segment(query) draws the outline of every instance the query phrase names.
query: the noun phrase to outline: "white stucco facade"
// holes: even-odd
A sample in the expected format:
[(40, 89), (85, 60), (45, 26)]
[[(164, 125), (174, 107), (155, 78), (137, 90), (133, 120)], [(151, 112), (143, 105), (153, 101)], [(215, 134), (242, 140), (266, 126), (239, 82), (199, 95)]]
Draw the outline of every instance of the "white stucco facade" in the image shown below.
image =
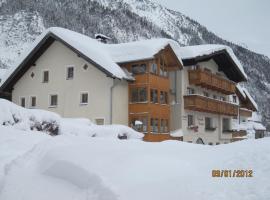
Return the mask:
[[(16, 83), (12, 92), (12, 101), (20, 106), (20, 97), (26, 97), (26, 107), (30, 108), (30, 96), (36, 96), (36, 108), (48, 110), (59, 114), (64, 117), (80, 117), (87, 118), (95, 122), (96, 119), (104, 119), (105, 124), (109, 124), (111, 123), (128, 125), (128, 83), (123, 80), (116, 81), (111, 78), (94, 66), (86, 61), (60, 42), (55, 41), (38, 59), (35, 63)], [(51, 95), (58, 95), (58, 105), (54, 107), (51, 107), (49, 101)], [(72, 66), (74, 67), (74, 78), (67, 80), (67, 67)], [(80, 104), (81, 93), (88, 93), (88, 104)], [(44, 84), (42, 80), (43, 72), (47, 70), (49, 71), (49, 82)], [(86, 63), (87, 69), (83, 67)]]
[[(223, 118), (229, 118), (229, 125), (231, 128), (232, 121), (232, 117), (217, 114), (213, 114), (204, 112), (200, 112), (189, 110), (184, 109), (184, 96), (188, 94), (188, 88), (194, 89), (195, 93), (203, 96), (205, 91), (209, 94), (209, 98), (213, 98), (214, 95), (217, 99), (221, 98), (225, 98), (226, 101), (231, 102), (231, 98), (227, 95), (211, 90), (197, 86), (189, 84), (188, 71), (192, 66), (188, 67), (184, 67), (182, 71), (178, 71), (176, 76), (174, 71), (170, 75), (172, 90), (175, 94), (171, 97), (173, 101), (171, 109), (171, 124), (172, 130), (182, 129), (183, 134), (183, 140), (189, 142), (196, 143), (200, 137), (205, 144), (216, 145), (216, 144), (229, 143), (232, 137), (232, 133), (223, 133), (222, 124)], [(225, 74), (218, 70), (218, 65), (212, 60), (207, 61), (199, 63), (200, 68), (205, 68), (209, 69), (213, 73), (219, 73), (226, 78)], [(216, 130), (205, 130), (205, 118), (208, 117), (212, 119), (212, 123)], [(198, 127), (196, 131), (188, 127), (188, 115), (192, 115), (194, 120), (194, 126)], [(177, 100), (174, 99), (176, 94)]]

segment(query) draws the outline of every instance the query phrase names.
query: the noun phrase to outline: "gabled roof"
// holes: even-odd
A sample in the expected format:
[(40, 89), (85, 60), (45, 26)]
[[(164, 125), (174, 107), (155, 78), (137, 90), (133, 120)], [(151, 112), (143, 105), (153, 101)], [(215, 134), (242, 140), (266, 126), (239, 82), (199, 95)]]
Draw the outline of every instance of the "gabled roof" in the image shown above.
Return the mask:
[(109, 76), (113, 78), (124, 79), (130, 80), (130, 77), (123, 71), (121, 67), (114, 62), (106, 50), (105, 44), (101, 43), (96, 40), (76, 32), (72, 31), (62, 28), (57, 27), (53, 27), (48, 29), (37, 38), (32, 46), (19, 60), (17, 65), (10, 69), (3, 78), (2, 82), (1, 91), (7, 88), (10, 89), (14, 84), (35, 62), (50, 45), (56, 40), (62, 43), (68, 47), (80, 56), (95, 66)]
[(106, 45), (106, 47), (110, 55), (115, 62), (120, 63), (125, 63), (134, 61), (152, 59), (162, 50), (167, 48), (171, 49), (171, 53), (174, 55), (174, 59), (178, 62), (179, 67), (182, 67), (183, 65), (181, 58), (177, 56), (175, 52), (180, 48), (179, 44), (175, 41), (170, 39), (161, 38), (157, 38), (155, 39), (151, 39), (132, 42), (116, 44), (112, 44)]
[(233, 52), (233, 51), (230, 47), (223, 45), (216, 45), (208, 44), (206, 45), (201, 45), (191, 46), (181, 47), (179, 51), (177, 51), (177, 55), (182, 58), (184, 65), (187, 66), (193, 65), (198, 63), (199, 62), (206, 61), (212, 59), (217, 63), (220, 69), (221, 70), (232, 80), (236, 82), (247, 81), (247, 76), (245, 73), (242, 65)]
[(241, 101), (245, 104), (246, 104), (250, 105), (252, 110), (254, 111), (258, 111), (258, 106), (257, 104), (250, 94), (247, 89), (243, 87), (238, 84), (236, 86), (236, 93), (240, 100)]

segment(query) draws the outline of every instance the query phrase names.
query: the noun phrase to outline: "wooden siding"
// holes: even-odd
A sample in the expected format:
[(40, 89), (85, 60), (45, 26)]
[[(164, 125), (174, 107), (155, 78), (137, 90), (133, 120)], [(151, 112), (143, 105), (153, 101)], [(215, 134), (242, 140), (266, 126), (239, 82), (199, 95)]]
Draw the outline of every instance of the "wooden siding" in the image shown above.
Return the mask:
[(247, 117), (252, 117), (252, 111), (251, 110), (247, 110), (247, 109), (240, 108), (239, 112), (240, 116)]
[(247, 134), (248, 133), (244, 130), (241, 130), (239, 131), (233, 131), (232, 133), (232, 137), (231, 142), (234, 142), (243, 140), (246, 139), (241, 137), (245, 137)]
[[(176, 139), (168, 134), (170, 130), (170, 107), (169, 103), (170, 81), (168, 76), (161, 76), (160, 73), (161, 66), (160, 65), (160, 59), (163, 59), (165, 61), (166, 69), (167, 71), (182, 68), (182, 65), (176, 59), (174, 54), (170, 54), (171, 50), (167, 47), (157, 54), (154, 59), (145, 60), (133, 62), (126, 63), (122, 63), (121, 66), (125, 68), (129, 71), (131, 71), (133, 65), (137, 65), (146, 64), (146, 71), (144, 74), (140, 74), (134, 75), (135, 81), (129, 83), (129, 125), (131, 125), (132, 120), (142, 116), (147, 118), (148, 122), (148, 126), (147, 131), (145, 134), (144, 140), (147, 141), (157, 142), (170, 139)], [(131, 102), (131, 89), (139, 87), (145, 87), (147, 91), (147, 101), (143, 102), (135, 103)], [(151, 119), (158, 119), (158, 127), (159, 133), (151, 133)], [(158, 103), (151, 103), (151, 89), (157, 90), (158, 94)], [(160, 133), (161, 129), (161, 120), (167, 120), (168, 133)], [(167, 104), (160, 104), (160, 95), (161, 91), (167, 93)], [(150, 72), (150, 67), (152, 63), (157, 63), (157, 74)]]
[(226, 102), (221, 101), (198, 95), (186, 95), (188, 96), (184, 96), (184, 108), (190, 110), (198, 111), (202, 112), (206, 112), (210, 113), (227, 115), (232, 116), (237, 116), (238, 114), (238, 107), (237, 105)]
[(183, 137), (173, 137), (169, 135), (171, 134), (155, 134), (147, 133), (149, 134), (145, 134), (144, 139), (143, 137), (144, 141), (153, 142), (159, 142), (167, 140), (176, 140), (183, 141)]
[(201, 69), (196, 69), (198, 70), (189, 70), (189, 83), (192, 84), (199, 86), (217, 91), (227, 95), (236, 93), (235, 92), (235, 87), (236, 89), (235, 83), (220, 76), (212, 73), (210, 72), (205, 71)]

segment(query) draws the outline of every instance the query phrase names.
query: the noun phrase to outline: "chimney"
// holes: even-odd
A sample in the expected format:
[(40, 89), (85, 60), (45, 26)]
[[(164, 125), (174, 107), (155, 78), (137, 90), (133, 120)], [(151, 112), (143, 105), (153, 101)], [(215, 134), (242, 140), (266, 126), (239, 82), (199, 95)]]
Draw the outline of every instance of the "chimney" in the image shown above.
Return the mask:
[(95, 39), (96, 39), (101, 42), (103, 43), (107, 43), (107, 41), (111, 39), (111, 38), (105, 35), (98, 33), (99, 34), (95, 34)]

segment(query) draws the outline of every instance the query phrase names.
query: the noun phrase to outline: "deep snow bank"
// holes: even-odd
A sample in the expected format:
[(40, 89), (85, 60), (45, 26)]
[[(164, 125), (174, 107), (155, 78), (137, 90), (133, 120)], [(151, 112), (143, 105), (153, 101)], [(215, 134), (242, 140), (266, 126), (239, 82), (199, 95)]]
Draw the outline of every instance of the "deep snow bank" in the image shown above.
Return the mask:
[(51, 135), (65, 134), (86, 136), (95, 137), (110, 137), (122, 139), (141, 139), (143, 136), (143, 134), (135, 131), (127, 126), (119, 125), (108, 125), (100, 126), (93, 124), (90, 120), (86, 119), (82, 119), (62, 118), (58, 115), (54, 113), (47, 111), (35, 109), (29, 109), (23, 108), (9, 101), (0, 98), (0, 125), (11, 126), (16, 129), (21, 130), (28, 130), (39, 131), (47, 133)]
[(8, 126), (12, 126), (17, 129), (22, 130), (33, 130), (45, 132), (51, 135), (57, 135), (59, 130), (60, 116), (54, 113), (42, 110), (34, 109), (27, 109), (16, 105), (9, 101), (0, 98), (0, 125)]
[[(44, 136), (45, 134), (27, 134), (23, 134), (17, 130), (6, 131), (12, 127), (4, 128), (0, 126), (0, 171), (4, 171), (2, 178), (2, 190), (0, 187), (0, 200), (26, 199), (31, 200), (63, 199), (68, 200), (74, 199), (81, 200), (113, 200), (117, 199), (122, 200), (151, 199), (160, 200), (168, 199), (173, 200), (186, 199), (193, 200), (197, 199), (208, 200), (226, 200), (230, 199), (235, 200), (241, 199), (250, 200), (268, 200), (270, 196), (270, 184), (269, 180), (270, 174), (270, 137), (258, 140), (248, 140), (225, 145), (213, 146), (196, 145), (177, 141), (168, 141), (160, 143), (146, 143), (139, 140), (129, 140), (125, 141), (113, 139), (78, 136), (66, 134), (55, 137)], [(212, 169), (253, 169), (253, 178), (212, 178)]]

